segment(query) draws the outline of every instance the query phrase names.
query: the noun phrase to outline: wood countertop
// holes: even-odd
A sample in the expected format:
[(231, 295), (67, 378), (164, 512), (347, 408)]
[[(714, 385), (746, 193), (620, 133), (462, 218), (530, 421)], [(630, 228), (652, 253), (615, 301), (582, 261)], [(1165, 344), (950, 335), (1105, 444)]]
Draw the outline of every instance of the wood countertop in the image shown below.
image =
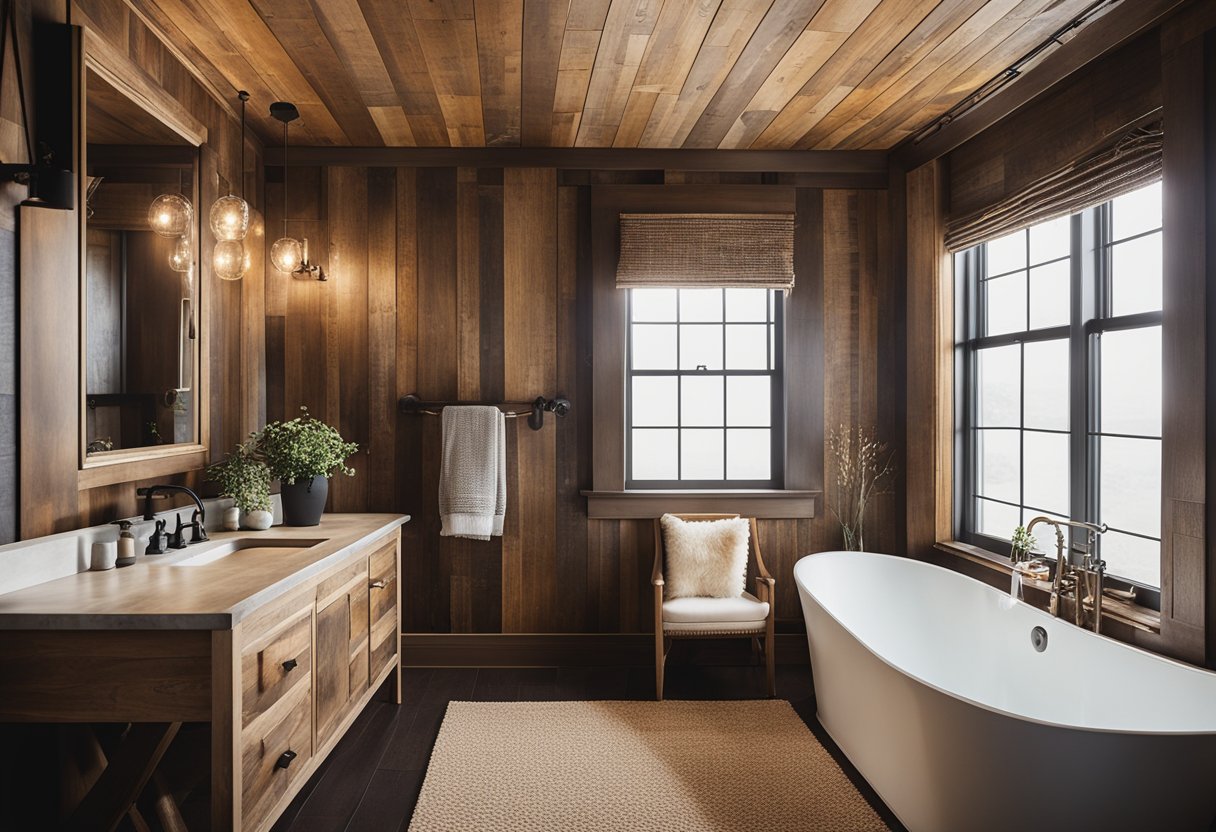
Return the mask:
[(231, 628), (245, 616), (340, 561), (353, 547), (372, 542), (409, 521), (404, 514), (325, 514), (317, 527), (276, 526), (264, 531), (209, 532), (210, 540), (161, 555), (142, 555), (146, 540), (137, 540), (137, 562), (129, 567), (78, 573), (0, 596), (0, 630), (30, 630), (167, 629), (222, 630)]

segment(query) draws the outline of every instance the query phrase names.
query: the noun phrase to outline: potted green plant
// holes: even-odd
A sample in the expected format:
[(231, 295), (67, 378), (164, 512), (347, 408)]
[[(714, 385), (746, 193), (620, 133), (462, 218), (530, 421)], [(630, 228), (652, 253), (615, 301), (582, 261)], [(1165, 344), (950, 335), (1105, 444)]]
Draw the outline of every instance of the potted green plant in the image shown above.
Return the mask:
[(319, 524), (328, 494), (328, 478), (338, 471), (350, 477), (356, 472), (344, 462), (359, 449), (357, 444), (346, 442), (336, 429), (310, 415), (306, 407), (302, 407), (300, 416), (285, 422), (271, 422), (260, 434), (259, 451), (269, 468), (270, 476), (280, 480), (285, 524), (295, 526), (310, 526)]
[(247, 442), (236, 446), (235, 451), (222, 461), (207, 468), (207, 479), (220, 485), (221, 496), (233, 498), (234, 506), (226, 511), (223, 523), (225, 529), (234, 530), (241, 526), (257, 530), (269, 529), (273, 521), (270, 496), (270, 476), (268, 466), (260, 459), (257, 434), (253, 434)]
[(1014, 530), (1011, 536), (1011, 562), (1018, 563), (1029, 560), (1032, 552), (1037, 546), (1037, 539), (1023, 526), (1019, 525)]

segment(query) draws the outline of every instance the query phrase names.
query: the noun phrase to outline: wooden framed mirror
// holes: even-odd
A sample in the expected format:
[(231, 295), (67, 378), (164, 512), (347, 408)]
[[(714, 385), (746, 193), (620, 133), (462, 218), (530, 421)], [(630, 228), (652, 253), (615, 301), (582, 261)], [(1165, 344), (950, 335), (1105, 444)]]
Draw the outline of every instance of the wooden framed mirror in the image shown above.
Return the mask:
[(198, 469), (207, 462), (207, 404), (203, 323), (206, 300), (201, 272), (202, 218), (199, 148), (207, 141), (206, 129), (158, 89), (148, 85), (86, 30), (82, 65), (78, 199), (80, 223), (80, 488), (84, 488)]

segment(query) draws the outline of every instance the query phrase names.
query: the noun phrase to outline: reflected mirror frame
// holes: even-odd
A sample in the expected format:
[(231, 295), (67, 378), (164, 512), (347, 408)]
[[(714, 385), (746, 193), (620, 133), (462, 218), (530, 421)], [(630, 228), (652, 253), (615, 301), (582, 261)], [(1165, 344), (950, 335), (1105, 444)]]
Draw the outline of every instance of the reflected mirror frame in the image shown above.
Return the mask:
[(88, 378), (87, 337), (88, 330), (87, 277), (87, 211), (79, 211), (80, 258), (79, 271), (80, 302), (79, 309), (79, 480), (81, 488), (127, 481), (137, 477), (134, 466), (146, 465), (149, 458), (174, 457), (157, 465), (162, 473), (185, 472), (203, 467), (207, 461), (207, 407), (203, 364), (206, 341), (201, 325), (206, 318), (207, 301), (202, 285), (199, 253), (202, 231), (198, 208), (202, 195), (203, 159), (200, 150), (207, 137), (206, 127), (173, 106), (172, 102), (145, 102), (135, 91), (134, 81), (124, 78), (124, 70), (106, 67), (88, 48), (90, 33), (81, 34), (79, 129), (76, 151), (78, 184), (82, 203), (88, 184), (89, 86), (104, 87), (103, 94), (119, 96), (118, 100), (135, 106), (157, 124), (156, 129), (169, 140), (165, 144), (182, 148), (182, 168), (191, 170), (182, 187), (195, 208), (191, 227), (193, 266), (188, 273), (172, 273), (184, 282), (180, 308), (169, 316), (170, 325), (177, 333), (177, 356), (163, 392), (163, 407), (174, 407), (182, 395), (190, 401), (190, 425), (188, 441), (105, 451), (90, 448), (87, 429), (89, 400), (86, 387)]

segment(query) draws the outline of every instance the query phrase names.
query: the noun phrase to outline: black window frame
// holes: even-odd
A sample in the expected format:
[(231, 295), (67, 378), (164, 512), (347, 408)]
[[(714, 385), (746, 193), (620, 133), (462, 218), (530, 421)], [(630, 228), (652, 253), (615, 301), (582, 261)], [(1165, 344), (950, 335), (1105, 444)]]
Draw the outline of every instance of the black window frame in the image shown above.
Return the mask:
[[(1071, 314), (1069, 324), (1029, 330), (1030, 287), (1027, 283), (1027, 330), (991, 336), (984, 334), (983, 308), (987, 274), (986, 243), (954, 254), (955, 296), (955, 484), (953, 499), (954, 539), (1006, 557), (1010, 556), (1010, 541), (977, 532), (978, 464), (976, 446), (978, 423), (978, 352), (986, 348), (1064, 339), (1069, 343), (1069, 515), (1092, 521), (1100, 517), (1100, 437), (1122, 435), (1100, 431), (1100, 336), (1106, 332), (1162, 326), (1162, 310), (1113, 316), (1112, 311), (1112, 246), (1159, 232), (1159, 228), (1114, 240), (1111, 200), (1070, 215), (1070, 276)], [(1160, 588), (1111, 574), (1107, 584), (1136, 590), (1138, 603), (1160, 609)], [(1001, 500), (993, 500), (1020, 509), (1035, 510), (1024, 503), (1025, 464), (1021, 465), (1018, 506)], [(1069, 548), (1085, 543), (1084, 532), (1073, 529), (1069, 534)], [(1025, 395), (1020, 396), (1023, 413), (1017, 432), (1025, 433)], [(1161, 540), (1112, 526), (1110, 530), (1159, 541)], [(1054, 560), (1054, 550), (1045, 554)], [(1020, 383), (1024, 384), (1024, 363)]]
[[(773, 335), (769, 340), (770, 368), (766, 370), (727, 370), (725, 361), (726, 341), (724, 328), (722, 370), (686, 370), (679, 367), (679, 336), (680, 316), (678, 287), (656, 287), (677, 290), (676, 320), (668, 322), (644, 322), (662, 325), (677, 325), (677, 350), (676, 369), (638, 370), (633, 369), (633, 289), (628, 290), (625, 320), (626, 331), (625, 378), (625, 488), (629, 490), (780, 490), (784, 488), (785, 470), (785, 394), (784, 293), (778, 290), (768, 290), (770, 320), (763, 325), (773, 325)], [(703, 480), (676, 479), (662, 480), (638, 480), (633, 477), (633, 379), (640, 376), (670, 377), (723, 376), (723, 479)], [(726, 479), (727, 403), (727, 378), (749, 376), (769, 377), (770, 381), (770, 478), (766, 480)], [(677, 401), (677, 423), (675, 427), (678, 442), (683, 427), (680, 423), (679, 406)], [(726, 294), (723, 290), (723, 327), (730, 323), (725, 314)], [(682, 465), (682, 456), (677, 446), (677, 475)]]

